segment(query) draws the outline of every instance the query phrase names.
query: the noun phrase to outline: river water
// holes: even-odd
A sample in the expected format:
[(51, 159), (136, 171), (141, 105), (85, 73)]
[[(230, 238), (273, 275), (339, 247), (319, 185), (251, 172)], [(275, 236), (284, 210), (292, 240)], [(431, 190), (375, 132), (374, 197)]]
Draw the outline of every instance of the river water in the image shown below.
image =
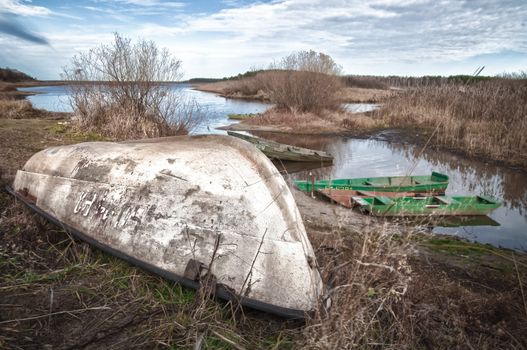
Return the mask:
[[(334, 178), (367, 177), (397, 175), (423, 175), (438, 171), (449, 175), (450, 179), (447, 195), (487, 195), (497, 198), (503, 205), (487, 217), (436, 222), (432, 225), (428, 222), (415, 222), (414, 224), (436, 233), (446, 233), (497, 246), (527, 251), (527, 174), (520, 171), (460, 156), (447, 152), (428, 149), (422, 150), (420, 146), (382, 140), (382, 135), (376, 135), (370, 139), (359, 139), (340, 137), (305, 137), (294, 135), (259, 133), (259, 136), (294, 145), (327, 151), (335, 156), (334, 165), (321, 167), (317, 164), (295, 166), (277, 164), (289, 179), (308, 179), (311, 172), (317, 178)], [(231, 113), (241, 114), (263, 112), (270, 105), (259, 102), (227, 99), (213, 94), (192, 90), (189, 85), (178, 84), (173, 87), (180, 90), (188, 97), (196, 99), (206, 116), (203, 124), (193, 133), (225, 133), (214, 128), (234, 123), (226, 117)], [(71, 111), (68, 101), (68, 94), (65, 86), (29, 87), (20, 90), (40, 92), (28, 98), (35, 107), (55, 111)], [(344, 106), (351, 111), (364, 111), (375, 107), (375, 105), (352, 104)]]

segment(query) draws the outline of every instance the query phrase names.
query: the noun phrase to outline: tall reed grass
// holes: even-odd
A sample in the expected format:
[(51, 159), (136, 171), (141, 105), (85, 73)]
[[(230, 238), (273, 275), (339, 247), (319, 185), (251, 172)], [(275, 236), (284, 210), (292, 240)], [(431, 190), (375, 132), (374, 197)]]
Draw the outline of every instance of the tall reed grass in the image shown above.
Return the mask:
[(493, 79), (469, 84), (446, 84), (438, 86), (426, 86), (415, 89), (409, 89), (391, 97), (377, 113), (386, 124), (394, 127), (424, 129), (433, 133), (433, 142), (444, 147), (462, 151), (468, 154), (480, 156), (527, 168), (527, 102), (527, 80), (519, 79)]
[(41, 111), (33, 109), (31, 102), (24, 100), (18, 100), (7, 98), (9, 99), (0, 99), (0, 118), (11, 119), (18, 119), (33, 118), (39, 115)]

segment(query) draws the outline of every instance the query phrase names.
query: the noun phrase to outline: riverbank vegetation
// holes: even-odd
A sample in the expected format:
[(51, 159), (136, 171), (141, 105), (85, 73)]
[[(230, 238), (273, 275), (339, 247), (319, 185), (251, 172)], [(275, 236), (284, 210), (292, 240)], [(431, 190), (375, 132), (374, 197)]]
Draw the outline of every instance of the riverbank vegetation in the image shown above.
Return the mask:
[[(296, 108), (292, 98), (285, 102), (274, 102), (274, 106), (261, 115), (231, 127), (237, 130), (279, 131), (292, 133), (321, 134), (333, 133), (362, 135), (383, 129), (400, 129), (416, 142), (427, 143), (434, 147), (439, 147), (527, 169), (527, 155), (524, 151), (527, 146), (527, 89), (527, 78), (524, 73), (491, 77), (452, 76), (448, 77), (371, 77), (357, 76), (339, 77), (333, 76), (334, 90), (325, 90), (325, 83), (314, 82), (313, 93), (303, 95), (314, 101), (322, 100), (329, 101), (318, 108)], [(229, 96), (263, 96), (271, 102), (273, 94), (285, 95), (286, 89), (294, 97), (302, 96), (289, 86), (296, 81), (290, 76), (286, 79), (283, 71), (272, 72), (267, 71), (233, 82), (227, 82), (223, 90)], [(365, 94), (360, 98), (354, 98), (363, 102), (381, 101), (379, 110), (367, 113), (352, 113), (345, 110), (342, 101), (352, 97), (344, 97), (348, 92), (357, 97), (357, 92)], [(263, 83), (281, 73), (285, 79), (275, 79), (276, 85)], [(292, 76), (303, 72), (291, 72)]]
[(390, 127), (426, 131), (425, 137), (430, 137), (430, 141), (435, 145), (463, 152), (470, 155), (475, 155), (521, 167), (527, 170), (527, 155), (525, 151), (527, 145), (527, 77), (520, 76), (516, 78), (508, 79), (501, 78), (480, 81), (468, 84), (448, 84), (425, 86), (413, 89), (407, 89), (387, 100), (380, 110), (375, 113), (378, 124)]
[[(74, 124), (80, 130), (87, 132), (96, 132), (110, 138), (119, 140), (156, 137), (186, 134), (200, 123), (200, 112), (195, 102), (184, 100), (170, 85), (159, 82), (174, 82), (181, 78), (181, 61), (172, 56), (166, 49), (159, 49), (154, 42), (142, 40), (134, 43), (129, 39), (115, 34), (114, 43), (103, 45), (73, 57), (71, 65), (64, 69), (64, 79), (69, 82), (71, 104), (74, 111)], [(87, 81), (100, 82), (97, 84), (74, 84)]]

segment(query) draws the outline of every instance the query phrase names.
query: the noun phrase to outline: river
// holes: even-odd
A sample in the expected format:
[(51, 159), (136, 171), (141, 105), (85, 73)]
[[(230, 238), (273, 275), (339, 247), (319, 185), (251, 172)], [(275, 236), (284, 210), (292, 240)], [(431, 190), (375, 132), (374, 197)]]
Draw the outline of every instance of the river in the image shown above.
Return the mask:
[[(404, 143), (382, 141), (382, 135), (375, 135), (368, 139), (360, 139), (340, 137), (320, 137), (277, 134), (258, 134), (277, 141), (310, 148), (326, 150), (335, 156), (334, 165), (307, 170), (303, 167), (294, 169), (287, 165), (283, 171), (288, 170), (287, 179), (307, 179), (311, 171), (317, 178), (339, 178), (429, 174), (433, 171), (438, 171), (449, 175), (450, 181), (447, 194), (456, 195), (473, 195), (482, 194), (496, 197), (503, 205), (488, 216), (477, 220), (438, 222), (433, 225), (422, 222), (414, 223), (425, 230), (441, 234), (445, 233), (460, 236), (471, 240), (512, 249), (527, 251), (527, 174), (524, 172), (447, 152), (427, 149)], [(209, 93), (198, 91), (185, 84), (177, 84), (173, 87), (197, 101), (206, 116), (204, 122), (193, 132), (197, 134), (210, 133), (225, 133), (215, 128), (233, 123), (226, 115), (232, 113), (241, 114), (263, 112), (270, 105), (260, 102), (228, 99)], [(28, 97), (35, 107), (55, 111), (71, 111), (68, 101), (68, 94), (66, 86), (42, 86), (19, 89), (39, 93)], [(351, 111), (364, 111), (375, 107), (375, 105), (350, 104), (345, 107)]]

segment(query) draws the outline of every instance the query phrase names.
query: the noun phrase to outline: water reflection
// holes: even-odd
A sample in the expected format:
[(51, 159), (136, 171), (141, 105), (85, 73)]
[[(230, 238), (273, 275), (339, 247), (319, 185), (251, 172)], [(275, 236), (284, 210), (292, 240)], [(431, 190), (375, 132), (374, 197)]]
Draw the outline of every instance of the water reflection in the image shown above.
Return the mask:
[(421, 147), (400, 143), (391, 143), (370, 139), (354, 139), (338, 137), (320, 137), (280, 134), (258, 133), (258, 136), (293, 145), (323, 150), (330, 153), (335, 157), (333, 165), (316, 169), (290, 168), (288, 179), (310, 179), (310, 173), (317, 178), (341, 178), (428, 174), (433, 170), (448, 174), (450, 179), (447, 195), (489, 195), (502, 201), (502, 206), (491, 213), (488, 217), (470, 218), (450, 218), (432, 222), (413, 222), (417, 225), (434, 226), (433, 232), (451, 234), (499, 246), (527, 251), (527, 174), (522, 172), (473, 159), (468, 159), (455, 154), (429, 149), (422, 151)]

